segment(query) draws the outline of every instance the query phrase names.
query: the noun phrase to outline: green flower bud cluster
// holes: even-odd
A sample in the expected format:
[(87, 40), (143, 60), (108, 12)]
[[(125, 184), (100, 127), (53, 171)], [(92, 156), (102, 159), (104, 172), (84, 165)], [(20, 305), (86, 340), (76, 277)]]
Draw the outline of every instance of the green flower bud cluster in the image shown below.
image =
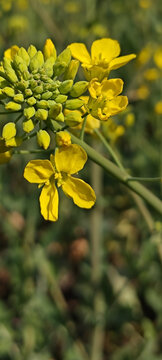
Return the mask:
[[(81, 81), (73, 83), (80, 63), (76, 60), (71, 60), (71, 51), (67, 47), (58, 57), (53, 42), (48, 39), (44, 47), (43, 51), (38, 51), (35, 46), (31, 45), (28, 49), (15, 47), (7, 50), (3, 59), (0, 65), (0, 93), (1, 107), (4, 107), (7, 113), (16, 112), (22, 113), (22, 130), (26, 133), (30, 133), (36, 127), (38, 132), (43, 126), (42, 122), (45, 122), (47, 128), (47, 120), (51, 118), (58, 121), (66, 122), (65, 110), (79, 110), (85, 102), (79, 97), (86, 92), (88, 85), (88, 81)], [(75, 125), (83, 120), (77, 114), (75, 121)], [(42, 144), (42, 131), (38, 137), (38, 143)], [(72, 116), (71, 126), (73, 127), (75, 111)], [(68, 116), (68, 126), (70, 126), (70, 113)]]

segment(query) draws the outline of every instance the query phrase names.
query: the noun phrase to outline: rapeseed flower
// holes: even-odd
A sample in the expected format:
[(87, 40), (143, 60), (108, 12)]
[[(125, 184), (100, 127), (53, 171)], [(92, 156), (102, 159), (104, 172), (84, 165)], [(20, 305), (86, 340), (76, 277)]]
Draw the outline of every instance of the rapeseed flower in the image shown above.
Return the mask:
[(126, 108), (128, 104), (128, 100), (127, 96), (118, 96), (121, 92), (123, 89), (123, 81), (120, 79), (109, 79), (111, 80), (104, 79), (101, 83), (96, 79), (92, 79), (89, 85), (89, 91), (91, 96), (90, 97), (87, 106), (88, 110), (92, 116), (100, 120), (106, 120), (111, 116), (118, 114)]
[(25, 179), (31, 183), (37, 183), (41, 186), (44, 185), (39, 199), (40, 203), (41, 213), (45, 220), (57, 221), (58, 217), (58, 208), (59, 202), (58, 191), (56, 187), (57, 182), (57, 187), (61, 187), (66, 196), (72, 198), (74, 203), (81, 208), (85, 208), (89, 209), (94, 205), (96, 198), (94, 191), (87, 183), (80, 179), (76, 178), (70, 175), (75, 174), (82, 169), (84, 165), (87, 160), (87, 154), (80, 146), (75, 144), (72, 144), (67, 147), (61, 147), (56, 149), (55, 155), (51, 154), (50, 160), (33, 160), (29, 162), (25, 168), (24, 173)]
[(101, 81), (105, 77), (107, 77), (110, 71), (118, 68), (125, 65), (130, 61), (136, 57), (136, 55), (132, 54), (124, 56), (119, 57), (120, 52), (121, 50), (118, 41), (114, 40), (110, 38), (101, 38), (103, 39), (96, 40), (92, 43), (91, 50), (91, 56), (86, 47), (83, 43), (72, 43), (69, 47), (71, 51), (73, 57), (81, 62), (84, 72), (85, 77), (89, 81), (94, 78), (98, 78)]

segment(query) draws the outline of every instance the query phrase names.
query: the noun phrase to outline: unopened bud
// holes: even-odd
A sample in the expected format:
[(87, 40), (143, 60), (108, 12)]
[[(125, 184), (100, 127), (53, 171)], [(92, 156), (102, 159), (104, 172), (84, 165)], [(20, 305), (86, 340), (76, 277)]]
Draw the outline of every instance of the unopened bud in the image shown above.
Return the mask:
[(13, 99), (14, 101), (20, 103), (24, 102), (24, 98), (23, 94), (16, 94)]
[(57, 55), (56, 52), (55, 46), (54, 45), (52, 41), (50, 40), (52, 39), (47, 39), (44, 46), (43, 51), (44, 57), (46, 61), (48, 58), (53, 57), (55, 61)]
[(58, 103), (62, 104), (65, 103), (68, 97), (65, 95), (59, 95), (55, 98), (55, 102)]
[(82, 107), (84, 103), (84, 101), (80, 99), (73, 99), (71, 100), (67, 100), (65, 106), (65, 108), (70, 110), (74, 110), (78, 109)]
[(66, 80), (64, 81), (63, 81), (59, 87), (59, 90), (61, 94), (67, 94), (71, 89), (73, 85), (73, 80)]
[(32, 120), (30, 119), (28, 120), (23, 122), (23, 126), (22, 124), (24, 132), (28, 133), (32, 131), (34, 128), (34, 124)]
[(28, 105), (32, 106), (36, 104), (37, 101), (36, 100), (34, 97), (29, 97), (26, 101)]
[(43, 130), (39, 130), (39, 132), (37, 134), (37, 141), (40, 147), (42, 147), (46, 150), (49, 147), (50, 143), (50, 136), (47, 131)]
[(28, 119), (32, 118), (35, 114), (35, 108), (33, 107), (28, 107), (24, 109), (24, 116)]
[(62, 74), (66, 69), (70, 62), (71, 58), (71, 52), (69, 48), (66, 48), (57, 58), (54, 65), (54, 72), (55, 76), (58, 76)]
[(57, 146), (61, 147), (62, 146), (69, 146), (71, 143), (71, 135), (66, 131), (60, 131), (56, 133), (56, 142)]
[(9, 97), (14, 97), (15, 93), (13, 88), (9, 87), (6, 87), (2, 89), (2, 92)]
[(65, 115), (65, 123), (69, 126), (71, 127), (76, 126), (82, 122), (83, 120), (81, 116), (81, 115), (80, 111), (70, 111), (69, 113)]
[(46, 121), (48, 117), (48, 111), (44, 109), (38, 109), (35, 114), (35, 117), (39, 120), (41, 120)]
[(56, 104), (52, 106), (51, 107), (49, 111), (49, 117), (53, 119), (55, 119), (62, 111), (62, 106), (59, 102), (59, 104)]
[(10, 122), (6, 124), (5, 124), (2, 130), (2, 137), (6, 140), (10, 139), (14, 137), (15, 137), (16, 133), (16, 128), (15, 123), (11, 122)]
[(78, 81), (80, 82), (76, 82), (73, 87), (71, 91), (70, 90), (70, 95), (73, 97), (78, 97), (80, 96), (87, 90), (88, 86), (88, 82), (86, 81)]
[(65, 72), (64, 77), (65, 80), (70, 79), (74, 80), (78, 70), (79, 66), (79, 61), (77, 60), (71, 60), (68, 66), (68, 67)]
[(8, 102), (5, 106), (6, 111), (7, 110), (18, 111), (21, 109), (21, 105), (15, 102), (11, 101), (12, 102)]

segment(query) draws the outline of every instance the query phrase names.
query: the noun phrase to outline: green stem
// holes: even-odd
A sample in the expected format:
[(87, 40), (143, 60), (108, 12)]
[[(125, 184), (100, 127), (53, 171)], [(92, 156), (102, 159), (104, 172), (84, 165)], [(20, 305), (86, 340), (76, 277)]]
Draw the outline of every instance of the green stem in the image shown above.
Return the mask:
[(22, 113), (15, 119), (15, 123), (16, 123), (20, 120), (23, 115), (23, 113)]
[[(92, 160), (104, 169), (111, 175), (114, 177), (130, 189), (132, 190), (140, 196), (155, 209), (158, 213), (162, 214), (162, 201), (156, 197), (153, 193), (144, 186), (138, 182), (136, 181), (127, 181), (130, 177), (121, 169), (109, 160), (97, 152), (87, 144), (83, 141), (79, 139), (75, 136), (71, 134), (72, 141), (77, 144), (83, 147), (83, 148), (87, 153), (90, 159)], [(50, 120), (51, 128), (53, 130), (57, 130), (61, 128), (61, 125), (57, 122), (53, 120)]]
[(82, 128), (80, 134), (80, 140), (84, 141), (82, 140), (84, 140), (84, 136), (85, 128), (86, 124), (87, 116), (85, 116), (82, 124)]
[(124, 170), (124, 168), (122, 164), (118, 158), (116, 154), (110, 145), (106, 140), (104, 136), (102, 134), (98, 129), (94, 129), (94, 131), (96, 134), (98, 136), (105, 147), (111, 155), (114, 160), (119, 167), (120, 169)]
[(146, 182), (144, 181), (149, 182), (154, 182), (161, 181), (162, 183), (162, 177), (149, 178), (145, 177), (147, 178), (143, 177), (131, 177), (126, 180), (128, 181), (142, 181)]
[(12, 114), (16, 114), (22, 112), (22, 110), (17, 110), (19, 111), (14, 111), (4, 112), (0, 112), (0, 115), (5, 115)]
[(33, 153), (44, 154), (44, 153), (51, 154), (49, 153), (54, 152), (55, 149), (48, 149), (46, 150), (40, 149), (24, 150), (18, 150), (16, 149), (11, 151), (15, 154), (28, 155)]

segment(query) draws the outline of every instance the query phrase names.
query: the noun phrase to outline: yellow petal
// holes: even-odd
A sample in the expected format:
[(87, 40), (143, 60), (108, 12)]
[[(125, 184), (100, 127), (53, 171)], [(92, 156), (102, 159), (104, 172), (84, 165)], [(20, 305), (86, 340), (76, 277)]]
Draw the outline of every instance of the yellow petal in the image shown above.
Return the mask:
[(130, 61), (135, 58), (136, 58), (136, 55), (134, 54), (129, 54), (131, 55), (122, 56), (112, 60), (109, 65), (109, 70), (114, 70), (119, 68), (125, 65)]
[(45, 220), (56, 221), (57, 221), (58, 217), (58, 202), (59, 204), (58, 192), (54, 183), (52, 184), (46, 185), (45, 184), (43, 188), (39, 199), (40, 203), (41, 213)]
[(24, 175), (25, 179), (31, 183), (45, 183), (54, 173), (54, 169), (50, 161), (48, 160), (31, 160), (33, 161), (29, 161), (24, 170)]
[(107, 114), (107, 116), (109, 112), (109, 116), (112, 116), (117, 114), (122, 111), (126, 108), (128, 104), (128, 100), (127, 96), (119, 96), (115, 98), (109, 102), (108, 110), (109, 110)]
[(87, 160), (87, 155), (83, 148), (76, 144), (71, 144), (66, 148), (62, 148), (62, 147), (56, 150), (55, 155), (55, 162), (58, 172), (64, 172), (68, 174), (74, 174), (76, 173), (83, 168), (84, 165)]
[(119, 79), (112, 79), (108, 80), (106, 79), (102, 81), (102, 86), (101, 90), (103, 95), (108, 99), (110, 100), (114, 97), (118, 95), (122, 92), (123, 88), (123, 82), (122, 80), (118, 78)]
[(117, 57), (120, 53), (120, 46), (117, 40), (115, 40), (108, 38), (104, 38), (99, 40), (94, 41), (91, 48), (91, 52), (92, 60), (99, 59), (104, 59), (108, 62), (110, 62), (113, 58)]
[(70, 48), (72, 56), (76, 59), (80, 61), (82, 63), (88, 63), (88, 65), (91, 61), (91, 59), (88, 51), (86, 47), (83, 43), (72, 43), (72, 44), (68, 46)]
[(45, 60), (46, 60), (51, 57), (55, 58), (53, 59), (56, 60), (56, 55), (57, 57), (56, 50), (55, 46), (51, 40), (52, 39), (47, 39), (44, 46), (43, 51), (44, 56)]
[(62, 189), (66, 195), (73, 199), (74, 203), (78, 206), (82, 208), (90, 208), (94, 205), (96, 198), (94, 191), (89, 184), (80, 179), (79, 179), (69, 176), (62, 186)]

